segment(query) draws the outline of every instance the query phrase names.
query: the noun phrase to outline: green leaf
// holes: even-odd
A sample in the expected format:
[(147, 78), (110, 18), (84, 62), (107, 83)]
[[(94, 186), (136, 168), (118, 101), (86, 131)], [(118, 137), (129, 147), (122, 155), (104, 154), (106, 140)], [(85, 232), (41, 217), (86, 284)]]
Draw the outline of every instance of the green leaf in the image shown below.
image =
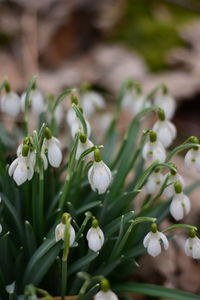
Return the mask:
[(66, 96), (75, 92), (77, 90), (75, 89), (68, 89), (64, 91), (57, 97), (57, 98), (53, 107), (52, 111), (54, 112), (57, 106), (64, 100)]
[(81, 271), (82, 268), (92, 262), (99, 254), (99, 252), (92, 252), (87, 255), (75, 261), (73, 264), (69, 266), (68, 275), (70, 275), (76, 272)]
[(35, 252), (36, 248), (36, 242), (34, 233), (33, 229), (31, 225), (28, 221), (25, 221), (25, 233), (27, 246), (28, 252), (30, 256)]
[(75, 105), (73, 102), (72, 107), (74, 110), (76, 114), (82, 125), (84, 134), (87, 136), (87, 125), (84, 117), (82, 113), (76, 104)]
[(172, 289), (164, 287), (157, 285), (150, 284), (136, 283), (124, 283), (113, 287), (113, 290), (118, 293), (133, 293), (145, 295), (155, 297), (170, 299), (175, 300), (199, 300), (200, 296), (192, 294), (193, 293), (185, 292), (180, 290)]

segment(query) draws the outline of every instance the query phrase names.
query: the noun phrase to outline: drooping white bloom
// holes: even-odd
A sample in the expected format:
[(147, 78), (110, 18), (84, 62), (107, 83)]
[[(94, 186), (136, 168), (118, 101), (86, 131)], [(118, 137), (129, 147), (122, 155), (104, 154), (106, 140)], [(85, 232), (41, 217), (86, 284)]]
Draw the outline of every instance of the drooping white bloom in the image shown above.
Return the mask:
[[(65, 224), (63, 224), (62, 222), (60, 223), (56, 226), (55, 232), (55, 236), (56, 242), (57, 242), (62, 239), (63, 241), (64, 239), (64, 234), (65, 228)], [(70, 245), (71, 247), (74, 242), (75, 240), (75, 231), (71, 224), (70, 225)]]
[(144, 159), (149, 162), (151, 163), (157, 160), (161, 161), (159, 162), (164, 162), (166, 157), (166, 152), (164, 147), (160, 141), (157, 140), (153, 142), (149, 141), (146, 142), (143, 148), (142, 154)]
[(100, 291), (94, 296), (94, 300), (119, 300), (119, 299), (116, 294), (112, 291), (111, 290), (105, 291), (105, 292), (101, 290), (102, 291)]
[(162, 143), (165, 148), (169, 147), (172, 143), (173, 141), (176, 137), (176, 128), (173, 123), (167, 120), (163, 120), (165, 121), (158, 120), (154, 125), (152, 129), (154, 131), (157, 133), (158, 140)]
[(50, 129), (46, 128), (46, 133), (47, 131), (46, 137), (45, 137), (43, 142), (41, 156), (43, 160), (44, 165), (44, 169), (48, 168), (47, 167), (47, 161), (45, 158), (45, 153), (47, 153), (48, 160), (51, 166), (57, 168), (60, 166), (62, 159), (61, 144), (59, 140), (50, 134), (49, 135), (49, 130)]
[(139, 94), (135, 91), (133, 90), (131, 90), (126, 92), (122, 101), (122, 108), (126, 110), (130, 111), (134, 114), (136, 114), (140, 112), (142, 110), (151, 106), (151, 102), (144, 97), (144, 96)]
[[(81, 132), (83, 133), (83, 128), (82, 124), (78, 118), (71, 124), (70, 128), (71, 132), (71, 136), (74, 138), (76, 134), (76, 133)], [(91, 127), (88, 121), (86, 120), (85, 120), (87, 128), (87, 133), (88, 139), (91, 135)]]
[(194, 149), (191, 149), (186, 153), (184, 161), (185, 162), (185, 166), (189, 169), (196, 169), (197, 172), (200, 172), (200, 147), (198, 150)]
[(157, 105), (164, 110), (165, 114), (167, 119), (172, 119), (173, 116), (175, 112), (176, 108), (176, 104), (175, 100), (172, 96), (168, 95), (157, 95), (155, 99), (155, 105)]
[(189, 198), (183, 193), (182, 192), (180, 193), (176, 193), (173, 198), (169, 209), (171, 214), (173, 218), (177, 221), (181, 220), (186, 215), (190, 212), (191, 206)]
[(143, 241), (143, 244), (146, 249), (147, 247), (147, 250), (148, 254), (154, 257), (158, 256), (161, 252), (162, 248), (161, 247), (161, 240), (163, 245), (163, 246), (165, 250), (167, 250), (169, 245), (168, 240), (165, 235), (161, 232), (157, 231), (155, 233), (151, 231), (145, 237)]
[(99, 251), (102, 247), (104, 243), (104, 236), (103, 232), (100, 228), (99, 226), (95, 227), (92, 227), (88, 230), (87, 235), (86, 237), (88, 241), (88, 245), (91, 250), (95, 252)]
[[(94, 144), (88, 139), (87, 138), (85, 142), (82, 142), (80, 139), (79, 141), (76, 153), (76, 160), (78, 160), (83, 152), (88, 149), (94, 146)], [(91, 153), (90, 153), (86, 156), (85, 157), (86, 162), (88, 162), (94, 159), (94, 155), (92, 151)]]
[(167, 186), (168, 185), (165, 189), (163, 193), (166, 197), (172, 197), (175, 193), (174, 184), (177, 180), (178, 181), (180, 182), (182, 187), (186, 186), (185, 185), (184, 180), (182, 176), (180, 174), (176, 173), (177, 174), (170, 174), (169, 178), (167, 182)]
[(164, 176), (161, 172), (157, 171), (159, 172), (154, 172), (150, 175), (146, 184), (145, 185), (145, 189), (146, 189), (148, 194), (153, 194), (157, 192), (159, 190), (162, 185), (164, 181)]
[(16, 117), (20, 112), (20, 97), (14, 92), (8, 92), (2, 97), (1, 102), (1, 108), (2, 112), (6, 113), (11, 116), (14, 117)]
[(34, 172), (35, 160), (35, 156), (34, 152), (33, 152), (28, 155), (24, 156), (21, 154), (13, 161), (8, 170), (9, 176), (13, 176), (13, 178), (17, 184), (17, 185), (21, 185), (22, 184), (27, 180), (31, 180), (33, 176)]
[(88, 175), (88, 180), (90, 184), (93, 191), (98, 191), (99, 194), (101, 194), (105, 193), (109, 186), (112, 180), (112, 174), (110, 170), (106, 164), (101, 160), (102, 161), (94, 161), (93, 165), (92, 166), (89, 170)]
[(63, 108), (61, 104), (60, 104), (58, 105), (57, 105), (54, 113), (56, 124), (59, 126), (60, 125), (62, 121), (64, 116), (64, 112)]
[(186, 255), (191, 257), (195, 259), (200, 259), (200, 239), (196, 236), (192, 238), (190, 237), (186, 240), (185, 247), (185, 251)]
[[(29, 100), (31, 105), (32, 111), (34, 114), (38, 115), (44, 111), (45, 109), (45, 104), (44, 97), (40, 90), (36, 89), (35, 89), (31, 91), (29, 95)], [(26, 93), (24, 92), (21, 97), (21, 105), (23, 112), (25, 108), (25, 105)]]
[(66, 116), (66, 120), (69, 126), (71, 126), (73, 123), (74, 122), (77, 120), (77, 117), (75, 112), (73, 108), (70, 108), (67, 113)]
[(85, 92), (81, 97), (81, 101), (84, 113), (85, 113), (86, 117), (90, 118), (95, 112), (97, 110), (101, 110), (105, 109), (106, 105), (105, 101), (101, 94), (98, 93), (94, 91), (87, 91), (89, 92)]

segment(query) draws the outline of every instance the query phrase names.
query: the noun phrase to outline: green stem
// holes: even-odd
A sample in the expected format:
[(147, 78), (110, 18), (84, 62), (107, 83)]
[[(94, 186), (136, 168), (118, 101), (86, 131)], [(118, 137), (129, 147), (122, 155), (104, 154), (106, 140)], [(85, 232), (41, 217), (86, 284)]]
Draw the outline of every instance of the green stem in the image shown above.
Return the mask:
[(180, 152), (187, 149), (194, 147), (200, 147), (200, 145), (193, 143), (189, 143), (187, 144), (183, 144), (178, 146), (171, 151), (168, 155), (165, 161), (165, 162), (169, 162), (173, 156), (179, 152)]
[(41, 241), (43, 237), (44, 228), (44, 224), (43, 220), (44, 214), (44, 179), (43, 168), (40, 169), (39, 180), (39, 198), (38, 209), (38, 213), (39, 235)]
[(33, 228), (36, 229), (37, 223), (37, 206), (38, 206), (37, 202), (37, 198), (38, 194), (37, 195), (38, 183), (38, 177), (37, 172), (35, 175), (34, 173), (32, 188), (32, 216)]
[(175, 229), (181, 228), (190, 229), (195, 229), (193, 230), (197, 231), (197, 228), (195, 226), (186, 224), (175, 224), (173, 225), (168, 227), (164, 230), (162, 231), (163, 233), (168, 232)]
[(67, 260), (63, 261), (65, 260), (62, 260), (62, 273), (61, 277), (62, 275), (61, 279), (62, 277), (61, 282), (61, 296), (62, 300), (64, 300), (66, 292), (67, 286)]

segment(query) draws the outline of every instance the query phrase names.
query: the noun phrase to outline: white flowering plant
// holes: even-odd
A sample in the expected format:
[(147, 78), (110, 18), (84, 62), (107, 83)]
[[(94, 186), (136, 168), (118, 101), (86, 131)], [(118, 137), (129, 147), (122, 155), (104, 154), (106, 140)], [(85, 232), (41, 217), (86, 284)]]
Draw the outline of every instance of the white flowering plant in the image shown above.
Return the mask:
[[(198, 137), (192, 137), (175, 148), (168, 150), (176, 135), (176, 129), (170, 120), (174, 113), (175, 101), (169, 94), (165, 85), (161, 84), (146, 95), (142, 94), (141, 88), (138, 83), (128, 80), (122, 84), (112, 118), (101, 142), (104, 146), (100, 144), (98, 136), (94, 135), (89, 121), (93, 118), (97, 110), (105, 110), (106, 104), (104, 98), (87, 85), (78, 92), (74, 89), (65, 90), (56, 98), (50, 93), (46, 98), (37, 87), (36, 78), (33, 76), (21, 98), (12, 91), (9, 81), (5, 79), (0, 86), (1, 94), (0, 155), (0, 225), (0, 299), (52, 299), (56, 295), (60, 295), (63, 300), (67, 296), (72, 296), (78, 300), (101, 300), (132, 299), (129, 292), (170, 299), (200, 299), (197, 295), (156, 285), (128, 281), (130, 275), (139, 267), (137, 259), (147, 251), (150, 256), (157, 257), (163, 249), (167, 251), (170, 241), (165, 233), (181, 227), (190, 233), (185, 245), (185, 254), (196, 259), (200, 259), (200, 241), (197, 235), (197, 228), (193, 225), (178, 223), (164, 229), (158, 229), (163, 220), (170, 214), (177, 222), (190, 212), (191, 206), (188, 194), (200, 185), (198, 181), (187, 187), (173, 160), (174, 155), (183, 150), (188, 150), (185, 159), (186, 167), (193, 166), (199, 171), (200, 147)], [(136, 113), (123, 137), (119, 133), (117, 126), (122, 108)], [(140, 130), (143, 119), (154, 113), (158, 119), (151, 129)], [(5, 130), (4, 115), (8, 115), (15, 123), (12, 133)], [(64, 104), (68, 95), (71, 99), (71, 106), (64, 117)], [(29, 124), (32, 113), (37, 127), (31, 133)], [(139, 205), (135, 208), (135, 198), (140, 198)], [(58, 140), (62, 135), (65, 145)], [(65, 118), (68, 125), (63, 125)]]

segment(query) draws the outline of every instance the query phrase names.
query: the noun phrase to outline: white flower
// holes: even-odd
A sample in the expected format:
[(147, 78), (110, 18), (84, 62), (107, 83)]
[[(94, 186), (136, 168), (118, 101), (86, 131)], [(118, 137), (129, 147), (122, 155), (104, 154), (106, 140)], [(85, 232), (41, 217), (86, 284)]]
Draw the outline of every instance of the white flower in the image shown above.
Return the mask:
[[(30, 92), (29, 97), (33, 113), (37, 115), (38, 115), (44, 111), (45, 110), (45, 106), (44, 97), (40, 90), (35, 89)], [(25, 108), (25, 105), (26, 93), (24, 92), (21, 97), (21, 105), (23, 112)]]
[(20, 110), (20, 97), (14, 92), (9, 92), (4, 95), (1, 100), (1, 108), (2, 112), (6, 113), (11, 116), (14, 117), (15, 117), (19, 114)]
[(106, 106), (104, 98), (98, 93), (94, 91), (89, 91), (87, 92), (86, 92), (82, 95), (81, 100), (82, 105), (84, 113), (85, 113), (86, 117), (90, 118), (95, 112), (97, 110), (101, 110), (105, 109)]
[(56, 124), (59, 126), (61, 123), (64, 115), (63, 106), (60, 104), (61, 105), (57, 105), (54, 113)]
[(184, 161), (185, 163), (186, 168), (191, 169), (191, 168), (195, 168), (197, 172), (200, 172), (200, 148), (198, 150), (192, 149), (191, 149), (186, 153)]
[(157, 192), (160, 188), (162, 185), (164, 181), (164, 176), (161, 172), (157, 171), (159, 172), (154, 172), (150, 175), (146, 184), (145, 183), (145, 187), (146, 189), (148, 194), (153, 194)]
[(73, 123), (74, 122), (77, 120), (77, 117), (75, 112), (73, 108), (70, 108), (67, 113), (66, 116), (66, 120), (69, 126), (70, 126), (70, 128)]
[(156, 140), (155, 142), (147, 141), (144, 146), (143, 149), (142, 153), (143, 157), (146, 161), (151, 162), (151, 163), (157, 160), (161, 161), (159, 162), (164, 162), (166, 157), (166, 152), (164, 147), (160, 141)]
[[(82, 124), (78, 118), (70, 125), (71, 135), (74, 138), (76, 134), (76, 133), (80, 132), (79, 131), (83, 133), (83, 128)], [(88, 121), (86, 120), (85, 120), (87, 128), (87, 133), (88, 139), (91, 135), (91, 127)]]
[(191, 206), (189, 198), (184, 194), (182, 192), (180, 193), (176, 193), (173, 198), (169, 209), (171, 214), (173, 218), (177, 221), (181, 220), (186, 215), (190, 212)]
[(157, 97), (155, 99), (155, 105), (157, 105), (164, 110), (165, 114), (167, 119), (172, 119), (173, 116), (175, 112), (176, 108), (176, 103), (174, 99), (169, 95), (157, 95)]
[(167, 186), (168, 185), (165, 189), (163, 194), (167, 197), (172, 197), (175, 193), (174, 184), (177, 180), (178, 181), (180, 182), (182, 187), (184, 187), (185, 183), (184, 184), (184, 180), (180, 174), (176, 173), (177, 174), (170, 174), (169, 178), (167, 182)]
[(93, 191), (98, 191), (99, 194), (101, 194), (105, 193), (109, 186), (112, 180), (112, 174), (110, 170), (106, 164), (105, 164), (102, 160), (98, 162), (96, 161), (95, 160), (92, 166), (89, 170), (88, 175), (88, 180), (90, 184)]
[(111, 290), (105, 291), (105, 292), (101, 290), (102, 291), (100, 291), (94, 296), (94, 300), (119, 300), (119, 299), (116, 294), (112, 291)]
[[(63, 224), (62, 222), (60, 223), (56, 226), (55, 232), (55, 236), (56, 242), (57, 242), (62, 239), (63, 241), (64, 239), (64, 234), (65, 228), (65, 224)], [(71, 224), (70, 225), (70, 245), (71, 247), (74, 242), (75, 240), (75, 231)]]
[(132, 112), (133, 114), (137, 114), (138, 113), (142, 110), (151, 106), (151, 102), (144, 97), (144, 96), (137, 93), (136, 91), (132, 90), (126, 92), (122, 101), (122, 108)]
[[(94, 146), (94, 144), (88, 139), (87, 138), (85, 142), (82, 142), (79, 138), (79, 141), (76, 153), (76, 160), (79, 160), (80, 157), (83, 152), (88, 149)], [(90, 162), (88, 161), (93, 160), (94, 156), (93, 152), (90, 153), (86, 156), (85, 157), (86, 162)]]
[(92, 227), (88, 230), (87, 235), (86, 237), (88, 241), (88, 245), (91, 250), (95, 252), (99, 251), (102, 247), (104, 243), (104, 235), (102, 231), (99, 226), (95, 227)]
[(0, 234), (2, 231), (2, 225), (0, 223)]
[(200, 259), (200, 239), (196, 236), (192, 238), (190, 237), (186, 240), (185, 247), (185, 251), (186, 255), (191, 257), (195, 259)]
[(9, 176), (13, 176), (13, 178), (17, 184), (17, 185), (21, 185), (22, 184), (27, 180), (31, 180), (33, 176), (34, 172), (35, 159), (35, 155), (34, 154), (30, 154), (30, 156), (24, 156), (21, 154), (13, 161), (8, 170)]
[(163, 120), (165, 121), (158, 120), (154, 125), (152, 129), (154, 131), (157, 133), (158, 140), (162, 143), (165, 148), (169, 147), (172, 143), (173, 141), (176, 137), (176, 128), (173, 123), (167, 120)]
[(48, 164), (46, 158), (45, 154), (47, 151), (48, 160), (51, 166), (57, 168), (60, 166), (62, 159), (61, 145), (60, 141), (49, 133), (49, 129), (47, 127), (46, 130), (47, 133), (45, 137), (43, 142), (41, 156), (43, 160), (44, 165), (44, 169), (46, 169)]
[(162, 232), (156, 231), (155, 233), (151, 231), (145, 237), (143, 241), (143, 244), (146, 249), (147, 247), (147, 250), (148, 254), (154, 257), (158, 256), (161, 252), (161, 241), (162, 241), (164, 249), (167, 250), (169, 245), (168, 241), (166, 237)]

